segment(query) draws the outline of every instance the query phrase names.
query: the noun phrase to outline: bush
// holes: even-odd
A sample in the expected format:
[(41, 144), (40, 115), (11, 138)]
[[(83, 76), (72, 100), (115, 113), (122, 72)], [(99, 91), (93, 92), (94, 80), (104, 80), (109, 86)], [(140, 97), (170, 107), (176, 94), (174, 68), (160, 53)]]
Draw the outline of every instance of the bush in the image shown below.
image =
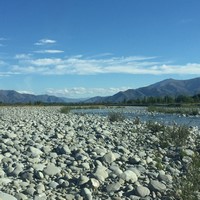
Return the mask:
[(176, 191), (179, 191), (173, 196), (176, 196), (176, 199), (185, 200), (199, 200), (200, 198), (200, 192), (199, 194), (200, 188), (200, 156), (197, 152), (192, 158), (192, 160), (188, 167), (186, 174), (181, 178), (176, 180), (175, 183)]
[(146, 125), (147, 125), (147, 127), (152, 133), (156, 133), (162, 131), (164, 131), (165, 127), (164, 125), (157, 122), (149, 121), (148, 121)]
[(113, 111), (109, 113), (108, 116), (109, 121), (113, 122), (120, 121), (126, 120), (125, 119), (125, 117), (123, 112), (118, 112), (114, 111), (116, 112)]
[(66, 114), (70, 112), (71, 110), (71, 108), (67, 106), (63, 107), (60, 109), (60, 112)]

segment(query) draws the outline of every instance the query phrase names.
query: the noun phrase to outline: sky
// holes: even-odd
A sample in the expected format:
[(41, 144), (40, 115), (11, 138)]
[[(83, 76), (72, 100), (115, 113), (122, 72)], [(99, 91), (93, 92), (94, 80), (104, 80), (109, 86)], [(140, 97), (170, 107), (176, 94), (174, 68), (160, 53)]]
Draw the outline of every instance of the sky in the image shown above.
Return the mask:
[(80, 98), (112, 95), (120, 91), (142, 87), (170, 78), (182, 80), (200, 77), (200, 0), (91, 0), (0, 0), (0, 90), (14, 90), (23, 93), (55, 95), (70, 98)]

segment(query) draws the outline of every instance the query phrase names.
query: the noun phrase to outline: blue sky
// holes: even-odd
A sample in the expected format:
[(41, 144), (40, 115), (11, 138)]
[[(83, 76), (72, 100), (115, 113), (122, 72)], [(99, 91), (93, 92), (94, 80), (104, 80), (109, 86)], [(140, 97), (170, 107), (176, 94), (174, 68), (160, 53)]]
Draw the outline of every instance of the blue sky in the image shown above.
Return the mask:
[(26, 92), (36, 94), (49, 94), (74, 98), (111, 95), (125, 89), (142, 87), (168, 78), (181, 79), (188, 79), (200, 76), (200, 0), (168, 0), (164, 1), (158, 0), (28, 0), (0, 0), (0, 89), (12, 89), (21, 92)]

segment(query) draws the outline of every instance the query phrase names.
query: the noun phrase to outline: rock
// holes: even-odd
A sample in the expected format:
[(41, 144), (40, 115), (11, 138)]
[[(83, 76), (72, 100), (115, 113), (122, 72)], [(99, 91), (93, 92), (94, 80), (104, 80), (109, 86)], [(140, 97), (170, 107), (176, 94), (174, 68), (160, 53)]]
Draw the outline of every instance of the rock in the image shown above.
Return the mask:
[(136, 156), (132, 157), (129, 157), (129, 163), (132, 164), (137, 164), (141, 161), (140, 157)]
[(190, 157), (194, 155), (194, 151), (193, 151), (190, 149), (185, 149), (184, 152), (187, 156), (191, 156)]
[(57, 147), (57, 153), (60, 154), (71, 154), (71, 150), (70, 150), (68, 145), (65, 145)]
[(49, 187), (54, 189), (58, 187), (59, 184), (57, 182), (53, 181), (52, 180), (49, 184)]
[(161, 181), (163, 181), (167, 183), (171, 183), (172, 181), (172, 176), (170, 175), (166, 175), (164, 171), (160, 170), (162, 171), (159, 171), (158, 179)]
[(34, 187), (32, 186), (28, 187), (25, 191), (25, 194), (32, 196), (34, 195), (35, 191)]
[(97, 179), (93, 178), (90, 179), (91, 186), (95, 189), (97, 189), (100, 185), (99, 181)]
[(13, 177), (14, 176), (18, 176), (23, 170), (23, 168), (19, 165), (18, 164), (12, 172)]
[(85, 200), (92, 200), (92, 194), (90, 190), (88, 188), (84, 188), (83, 190), (83, 194), (85, 198)]
[(42, 155), (43, 153), (41, 150), (36, 148), (32, 146), (30, 146), (29, 149), (30, 152), (33, 157), (36, 157)]
[(110, 168), (113, 172), (115, 174), (118, 176), (119, 176), (124, 172), (118, 167), (120, 166), (115, 165), (111, 165)]
[(116, 160), (116, 159), (115, 155), (111, 152), (106, 153), (103, 157), (103, 161), (107, 162), (106, 163), (110, 164)]
[(121, 178), (124, 180), (129, 182), (129, 181), (133, 183), (137, 181), (138, 179), (137, 175), (132, 171), (131, 170), (127, 170), (121, 174), (120, 177)]
[(89, 180), (89, 178), (87, 176), (81, 175), (79, 178), (78, 184), (81, 185), (82, 185), (88, 182)]
[(5, 200), (18, 200), (13, 196), (11, 195), (0, 191), (0, 199)]
[(137, 186), (136, 190), (136, 194), (141, 197), (149, 196), (150, 195), (150, 191), (147, 187), (141, 186)]
[(90, 170), (90, 164), (87, 162), (85, 162), (81, 164), (82, 167), (87, 170)]
[(97, 166), (95, 173), (93, 174), (95, 178), (96, 177), (99, 181), (103, 181), (103, 183), (108, 176), (107, 168), (103, 166)]
[(5, 173), (4, 170), (0, 168), (0, 177), (4, 177)]
[(16, 200), (28, 200), (28, 198), (25, 194), (21, 193), (19, 193), (14, 196), (18, 199)]
[(118, 191), (120, 189), (121, 185), (119, 182), (117, 182), (115, 183), (109, 184), (106, 188), (106, 189), (108, 193)]
[(150, 189), (154, 191), (163, 192), (166, 190), (166, 185), (165, 185), (162, 183), (156, 180), (151, 180), (149, 186)]
[(34, 196), (34, 199), (32, 200), (47, 200), (47, 198), (46, 194), (41, 194)]
[(60, 168), (55, 166), (55, 164), (51, 163), (50, 164), (49, 163), (45, 169), (44, 168), (44, 173), (50, 176), (53, 176), (60, 173), (61, 169)]
[(38, 179), (43, 179), (44, 178), (44, 174), (40, 171), (35, 171), (34, 176)]

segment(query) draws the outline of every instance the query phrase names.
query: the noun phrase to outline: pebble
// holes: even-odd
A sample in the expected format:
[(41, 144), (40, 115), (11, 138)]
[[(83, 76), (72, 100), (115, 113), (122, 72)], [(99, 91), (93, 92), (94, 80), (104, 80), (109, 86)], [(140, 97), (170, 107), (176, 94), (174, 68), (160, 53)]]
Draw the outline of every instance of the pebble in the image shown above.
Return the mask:
[(151, 180), (150, 183), (149, 187), (154, 191), (163, 192), (166, 190), (166, 185), (162, 183), (157, 180)]
[(106, 189), (108, 193), (118, 191), (120, 189), (121, 185), (118, 181), (117, 183), (113, 183), (108, 185), (106, 188)]
[(168, 191), (174, 190), (174, 181), (185, 173), (186, 167), (190, 162), (195, 152), (195, 148), (196, 134), (200, 135), (199, 129), (191, 129), (192, 133), (186, 144), (182, 149), (185, 156), (181, 157), (176, 147), (163, 148), (159, 144), (159, 139), (158, 134), (148, 130), (147, 123), (143, 122), (137, 125), (131, 120), (127, 119), (122, 122), (109, 122), (106, 116), (72, 114), (74, 113), (64, 114), (60, 113), (60, 107), (56, 106), (36, 107), (31, 106), (29, 107), (5, 107), (0, 108), (0, 186), (1, 190), (0, 195), (0, 199), (11, 200), (24, 200), (28, 199), (37, 200), (86, 200), (99, 199), (118, 200), (133, 199), (150, 200), (154, 199), (161, 200), (168, 196)]
[(129, 182), (129, 181), (133, 183), (137, 181), (138, 179), (137, 175), (132, 171), (131, 170), (127, 170), (121, 174), (120, 177), (121, 178), (126, 181)]
[(50, 176), (53, 176), (60, 173), (61, 169), (60, 168), (55, 166), (55, 164), (51, 163), (50, 162), (44, 170), (44, 173)]
[(0, 191), (0, 199), (3, 200), (18, 200), (13, 196), (11, 195)]
[(136, 194), (141, 197), (145, 197), (150, 195), (150, 191), (147, 187), (141, 186), (137, 186), (136, 190)]

